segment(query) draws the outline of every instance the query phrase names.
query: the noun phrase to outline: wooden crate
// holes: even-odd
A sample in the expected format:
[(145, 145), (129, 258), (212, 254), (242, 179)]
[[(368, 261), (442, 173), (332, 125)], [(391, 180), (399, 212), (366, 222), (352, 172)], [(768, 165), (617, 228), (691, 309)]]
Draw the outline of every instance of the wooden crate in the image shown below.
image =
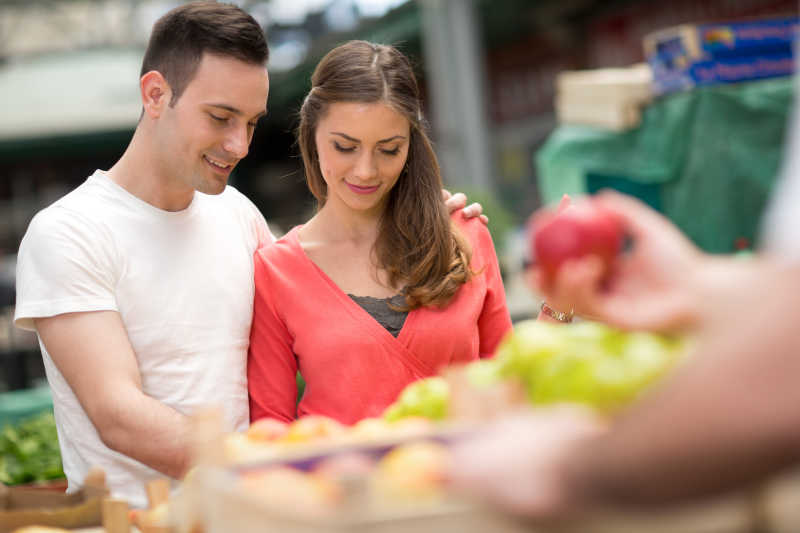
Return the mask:
[(86, 527), (100, 525), (102, 501), (108, 494), (105, 484), (105, 475), (100, 471), (93, 471), (87, 476), (86, 485), (79, 491), (69, 494), (59, 491), (51, 491), (28, 487), (7, 487), (0, 485), (0, 533), (7, 533), (24, 526), (35, 525), (68, 528)]

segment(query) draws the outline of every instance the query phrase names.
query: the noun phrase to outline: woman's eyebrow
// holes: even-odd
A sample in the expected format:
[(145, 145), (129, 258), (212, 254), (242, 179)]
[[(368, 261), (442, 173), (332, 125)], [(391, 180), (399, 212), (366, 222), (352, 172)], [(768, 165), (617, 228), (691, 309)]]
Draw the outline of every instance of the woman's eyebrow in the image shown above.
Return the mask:
[[(342, 137), (352, 142), (358, 143), (362, 142), (360, 140), (352, 137), (346, 134), (339, 132), (331, 132), (332, 135), (337, 135)], [(400, 135), (395, 135), (395, 136), (377, 141), (378, 144), (391, 142), (391, 141), (404, 139), (407, 137)]]

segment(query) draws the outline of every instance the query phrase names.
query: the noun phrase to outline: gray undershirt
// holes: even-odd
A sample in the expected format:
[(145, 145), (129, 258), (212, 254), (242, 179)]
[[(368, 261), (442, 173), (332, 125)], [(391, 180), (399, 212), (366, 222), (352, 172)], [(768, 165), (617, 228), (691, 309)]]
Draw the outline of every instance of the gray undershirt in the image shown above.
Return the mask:
[(402, 294), (398, 294), (390, 298), (383, 299), (366, 296), (356, 296), (348, 293), (348, 296), (367, 312), (382, 326), (395, 337), (400, 333), (408, 313), (403, 311), (398, 311), (389, 307), (389, 303), (399, 306), (405, 305), (405, 299)]

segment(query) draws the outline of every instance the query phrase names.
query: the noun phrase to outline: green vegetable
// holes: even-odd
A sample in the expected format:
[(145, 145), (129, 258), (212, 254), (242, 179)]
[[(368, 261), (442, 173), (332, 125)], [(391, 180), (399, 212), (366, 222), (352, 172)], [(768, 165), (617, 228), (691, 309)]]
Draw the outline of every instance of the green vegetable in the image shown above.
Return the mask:
[(24, 420), (15, 426), (7, 425), (0, 432), (0, 482), (11, 485), (64, 478), (64, 474), (61, 459), (54, 417), (51, 411)]

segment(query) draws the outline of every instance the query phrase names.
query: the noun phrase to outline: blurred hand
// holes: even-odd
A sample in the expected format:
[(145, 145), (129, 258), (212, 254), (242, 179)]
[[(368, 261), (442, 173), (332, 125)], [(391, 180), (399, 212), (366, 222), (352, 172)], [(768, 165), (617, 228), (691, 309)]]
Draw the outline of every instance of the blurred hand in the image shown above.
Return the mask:
[[(525, 278), (528, 285), (532, 290), (540, 292), (543, 285), (541, 270), (535, 267), (527, 269), (524, 273)], [(567, 295), (564, 295), (564, 298), (552, 300), (548, 302), (548, 307), (560, 312), (567, 313), (574, 310), (575, 306), (574, 303), (565, 299)], [(571, 197), (567, 194), (563, 194), (555, 213), (561, 213), (568, 208), (572, 204)], [(557, 323), (558, 321), (548, 316), (543, 313), (539, 313), (538, 320)], [(532, 237), (534, 231), (533, 224), (529, 222), (529, 231)], [(529, 243), (532, 254), (534, 245), (532, 238)], [(534, 215), (535, 218), (539, 213)]]
[(451, 214), (457, 210), (461, 209), (465, 218), (469, 218), (480, 217), (480, 219), (483, 223), (488, 225), (488, 217), (482, 214), (482, 205), (478, 203), (473, 203), (467, 206), (467, 197), (462, 193), (451, 194), (448, 190), (442, 188), (442, 196), (446, 206)]
[(633, 243), (632, 249), (621, 254), (614, 263), (610, 276), (604, 278), (603, 266), (599, 257), (591, 256), (565, 262), (552, 284), (545, 287), (538, 272), (534, 274), (535, 282), (550, 307), (561, 310), (574, 306), (576, 314), (627, 329), (643, 329), (665, 331), (685, 329), (694, 323), (702, 303), (696, 274), (706, 269), (706, 256), (698, 249), (668, 220), (639, 201), (616, 192), (605, 192), (595, 196), (595, 201), (604, 208), (618, 215)]
[(510, 512), (544, 519), (559, 518), (573, 513), (582, 505), (579, 495), (571, 492), (566, 474), (572, 452), (575, 446), (601, 434), (604, 429), (598, 418), (587, 410), (572, 406), (561, 406), (515, 415), (497, 422), (478, 436), (454, 445), (449, 480), (454, 489), (485, 500)]
[(559, 213), (563, 211), (569, 207), (572, 203), (571, 198), (568, 194), (563, 194), (562, 198), (561, 199), (557, 208), (557, 212)]

